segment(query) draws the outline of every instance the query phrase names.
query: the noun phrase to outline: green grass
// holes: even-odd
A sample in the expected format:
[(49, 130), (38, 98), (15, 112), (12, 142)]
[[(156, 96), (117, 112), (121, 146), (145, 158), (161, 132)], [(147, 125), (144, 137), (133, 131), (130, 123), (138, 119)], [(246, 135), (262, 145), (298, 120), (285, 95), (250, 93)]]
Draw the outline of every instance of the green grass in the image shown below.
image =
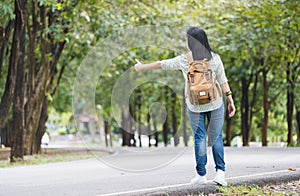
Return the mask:
[(73, 161), (78, 160), (93, 158), (101, 156), (108, 154), (104, 152), (94, 152), (92, 153), (88, 151), (66, 151), (62, 150), (62, 151), (51, 152), (47, 152), (42, 154), (28, 156), (24, 156), (24, 160), (16, 160), (16, 162), (12, 163), (7, 159), (5, 160), (0, 160), (0, 168), (4, 168), (21, 166), (25, 166), (43, 164), (61, 162)]
[(293, 192), (284, 193), (278, 192), (273, 192), (269, 190), (267, 185), (263, 187), (257, 186), (259, 185), (254, 185), (248, 186), (250, 185), (243, 185), (241, 186), (233, 186), (221, 187), (221, 186), (217, 188), (218, 192), (220, 192), (215, 195), (230, 196), (238, 196), (242, 195), (253, 196), (284, 196), (288, 195), (290, 196), (294, 196), (298, 195), (297, 193)]
[(225, 187), (218, 187), (218, 191), (224, 195), (224, 196), (243, 195), (254, 195), (258, 196), (260, 195), (264, 195), (266, 194), (259, 186), (255, 185), (250, 186), (244, 185), (243, 186), (239, 186), (235, 187), (231, 186)]

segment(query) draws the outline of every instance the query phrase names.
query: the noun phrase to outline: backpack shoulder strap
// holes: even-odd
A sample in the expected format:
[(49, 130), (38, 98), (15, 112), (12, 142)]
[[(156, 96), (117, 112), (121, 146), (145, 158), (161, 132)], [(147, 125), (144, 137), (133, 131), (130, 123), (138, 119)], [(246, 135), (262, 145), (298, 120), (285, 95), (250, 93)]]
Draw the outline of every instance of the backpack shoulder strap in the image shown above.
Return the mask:
[(191, 54), (190, 56), (190, 53), (185, 53), (187, 54), (184, 54), (187, 60), (189, 65), (193, 62), (193, 58)]

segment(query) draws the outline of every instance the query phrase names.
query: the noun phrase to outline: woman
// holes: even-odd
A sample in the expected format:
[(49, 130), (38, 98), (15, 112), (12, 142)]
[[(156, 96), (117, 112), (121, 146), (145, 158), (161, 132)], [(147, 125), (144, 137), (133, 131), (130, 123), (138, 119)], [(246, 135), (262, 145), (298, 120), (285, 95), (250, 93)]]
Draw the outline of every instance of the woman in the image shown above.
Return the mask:
[[(221, 96), (217, 96), (216, 100), (204, 105), (194, 105), (190, 103), (188, 98), (186, 98), (186, 102), (188, 110), (189, 121), (194, 134), (194, 146), (197, 176), (191, 180), (191, 184), (203, 184), (207, 183), (206, 172), (207, 155), (206, 154), (206, 127), (208, 127), (208, 130), (212, 147), (213, 156), (215, 164), (216, 174), (213, 181), (222, 186), (227, 186), (225, 179), (224, 147), (222, 137), (222, 130), (224, 122), (224, 104)], [(143, 64), (137, 61), (135, 67), (135, 71), (160, 69), (167, 70), (181, 70), (185, 79), (185, 89), (187, 89), (187, 82), (188, 58), (192, 58), (194, 60), (200, 60), (205, 58), (209, 60), (212, 71), (217, 84), (220, 85), (227, 98), (228, 104), (228, 111), (230, 117), (234, 116), (236, 110), (224, 69), (222, 61), (219, 55), (212, 50), (209, 44), (205, 30), (191, 26), (187, 32), (187, 44), (190, 51), (187, 55), (181, 55), (174, 58), (147, 64)], [(206, 126), (206, 120), (206, 118), (208, 123)]]

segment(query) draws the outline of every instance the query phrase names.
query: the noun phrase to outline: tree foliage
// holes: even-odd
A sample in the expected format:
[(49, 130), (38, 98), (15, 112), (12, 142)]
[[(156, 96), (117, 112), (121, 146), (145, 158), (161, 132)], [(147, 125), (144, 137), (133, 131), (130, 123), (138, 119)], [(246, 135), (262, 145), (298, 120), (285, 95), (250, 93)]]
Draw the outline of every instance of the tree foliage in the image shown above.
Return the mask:
[[(300, 139), (299, 72), (299, 33), (300, 15), (295, 8), (299, 7), (299, 1), (277, 0), (249, 1), (237, 0), (233, 1), (207, 0), (196, 1), (192, 0), (162, 1), (154, 0), (130, 1), (116, 0), (112, 1), (54, 0), (13, 1), (5, 0), (0, 2), (0, 86), (1, 104), (0, 129), (6, 145), (13, 145), (10, 137), (16, 133), (16, 111), (21, 109), (24, 113), (24, 133), (24, 153), (30, 154), (39, 150), (40, 139), (46, 128), (48, 106), (61, 113), (72, 110), (72, 91), (78, 68), (90, 50), (109, 37), (119, 37), (125, 31), (143, 26), (166, 27), (164, 31), (158, 32), (156, 38), (161, 45), (132, 48), (118, 56), (100, 77), (97, 85), (95, 93), (95, 105), (101, 105), (102, 110), (98, 117), (105, 122), (106, 132), (111, 128), (117, 130), (111, 111), (111, 90), (120, 76), (133, 66), (135, 57), (147, 62), (170, 58), (182, 53), (185, 43), (185, 30), (190, 26), (200, 26), (206, 30), (213, 49), (221, 55), (238, 110), (235, 118), (226, 120), (227, 144), (236, 135), (242, 135), (245, 147), (253, 140), (261, 140), (265, 145), (279, 135), (291, 145), (294, 141), (294, 137), (298, 132), (298, 143)], [(136, 122), (136, 128), (133, 132), (139, 129), (138, 124), (149, 125), (150, 129), (159, 129), (159, 140), (164, 140), (177, 130), (181, 130), (180, 120), (182, 115), (180, 106), (182, 86), (178, 85), (175, 89), (177, 96), (172, 95), (172, 90), (150, 82), (136, 89), (131, 96), (130, 111)], [(163, 102), (168, 110), (167, 122), (159, 128), (149, 118), (149, 108), (153, 102)], [(164, 73), (165, 81), (183, 82), (179, 72), (177, 77), (173, 78)], [(178, 43), (182, 48), (167, 49), (162, 46), (169, 42)], [(18, 15), (18, 4), (24, 5), (25, 11)], [(20, 31), (23, 27), (25, 34), (18, 32), (18, 23)], [(178, 38), (178, 32), (181, 27), (182, 36)], [(24, 109), (21, 105), (20, 98), (24, 103)], [(19, 85), (24, 76), (23, 85)], [(15, 56), (21, 53), (25, 56)], [(150, 32), (141, 32), (145, 35)], [(135, 102), (140, 103), (136, 107)]]

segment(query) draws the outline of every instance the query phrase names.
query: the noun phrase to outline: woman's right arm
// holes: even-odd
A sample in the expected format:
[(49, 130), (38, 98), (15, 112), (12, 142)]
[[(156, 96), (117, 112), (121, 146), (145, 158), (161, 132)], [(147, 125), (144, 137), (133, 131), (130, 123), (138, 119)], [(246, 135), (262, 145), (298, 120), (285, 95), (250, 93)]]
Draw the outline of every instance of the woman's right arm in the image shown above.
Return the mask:
[(154, 63), (144, 64), (142, 63), (137, 60), (136, 59), (137, 63), (135, 65), (135, 69), (136, 71), (149, 70), (155, 70), (159, 69), (168, 70), (179, 70), (185, 68), (183, 67), (188, 65), (188, 62), (185, 56), (184, 55), (180, 55), (178, 56), (173, 58), (160, 61), (152, 62)]
[(161, 67), (161, 63), (162, 62), (158, 61), (156, 62), (155, 62), (147, 64), (143, 64), (139, 62), (136, 63), (135, 66), (134, 65), (136, 71), (149, 70), (163, 69)]
[(230, 87), (228, 83), (229, 82), (226, 82), (222, 84), (221, 87), (226, 96), (228, 103), (228, 109), (229, 117), (233, 117), (235, 115), (236, 109), (234, 103), (234, 101), (232, 97), (232, 93), (230, 89)]

